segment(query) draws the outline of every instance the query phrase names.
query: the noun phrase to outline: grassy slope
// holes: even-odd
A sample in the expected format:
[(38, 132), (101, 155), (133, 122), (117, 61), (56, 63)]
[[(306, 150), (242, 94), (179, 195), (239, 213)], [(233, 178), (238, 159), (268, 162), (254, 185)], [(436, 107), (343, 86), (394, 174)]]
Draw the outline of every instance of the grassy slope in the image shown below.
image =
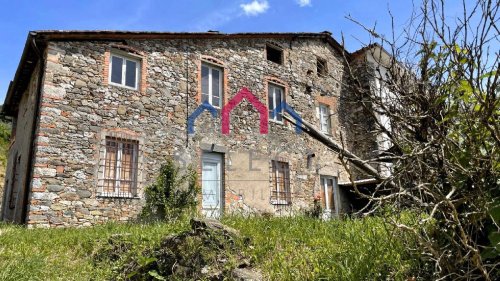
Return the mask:
[[(403, 252), (404, 242), (400, 239), (391, 241), (391, 237), (378, 219), (371, 218), (358, 220), (336, 220), (325, 222), (301, 217), (297, 218), (253, 218), (249, 219), (227, 218), (223, 222), (238, 229), (242, 234), (252, 238), (252, 246), (247, 249), (247, 253), (268, 278), (275, 280), (308, 280), (324, 278), (324, 280), (371, 280), (390, 275), (396, 279), (404, 279), (411, 264), (399, 254)], [(30, 230), (8, 225), (0, 225), (0, 280), (102, 280), (109, 279), (115, 269), (132, 256), (137, 258), (146, 248), (157, 244), (164, 235), (175, 233), (190, 228), (185, 220), (174, 224), (162, 224), (145, 226), (129, 224), (110, 224), (91, 228), (67, 229), (38, 229)], [(104, 245), (110, 236), (118, 233), (130, 233), (127, 239), (133, 242), (133, 248), (119, 261), (94, 262), (91, 254)]]
[(301, 217), (291, 218), (254, 219), (250, 220), (240, 219), (228, 219), (226, 223), (238, 229), (245, 235), (252, 237), (255, 248), (250, 251), (260, 268), (273, 280), (373, 280), (378, 279), (382, 276), (393, 276), (389, 279), (405, 279), (412, 263), (401, 256), (405, 243), (401, 239), (395, 240), (379, 218), (332, 220), (327, 222)]
[(123, 224), (110, 224), (89, 228), (51, 229), (27, 229), (19, 226), (5, 225), (0, 225), (0, 280), (106, 280), (111, 276), (114, 263), (94, 263), (92, 256), (101, 246), (106, 244), (109, 237), (114, 234), (127, 234), (128, 240), (133, 242), (134, 248), (130, 251), (131, 255), (140, 252), (148, 246), (156, 245), (165, 234), (179, 232), (189, 228), (185, 221), (174, 224), (143, 225)]

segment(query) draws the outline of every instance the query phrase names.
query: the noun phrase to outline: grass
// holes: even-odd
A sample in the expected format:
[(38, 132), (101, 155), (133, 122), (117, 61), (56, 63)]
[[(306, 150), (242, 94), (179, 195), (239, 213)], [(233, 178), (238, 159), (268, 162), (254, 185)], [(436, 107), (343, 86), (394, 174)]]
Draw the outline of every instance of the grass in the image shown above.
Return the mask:
[[(27, 229), (22, 227), (9, 225), (0, 225), (0, 280), (106, 280), (112, 277), (114, 268), (118, 265), (120, 261), (95, 263), (92, 257), (107, 241), (111, 235), (126, 234), (127, 239), (133, 246), (128, 255), (140, 253), (146, 248), (157, 244), (163, 236), (189, 229), (188, 223), (184, 221), (173, 224), (139, 225), (129, 224), (110, 224), (88, 228), (50, 229)], [(122, 259), (127, 259), (126, 254)]]
[(238, 229), (242, 234), (252, 237), (254, 248), (248, 251), (259, 266), (271, 280), (367, 280), (386, 279), (407, 280), (413, 262), (404, 255), (405, 237), (394, 237), (389, 233), (393, 232), (380, 218), (372, 217), (361, 219), (355, 219), (333, 220), (325, 222), (304, 217), (292, 218), (247, 219), (237, 218), (228, 218), (223, 222)]
[[(228, 217), (222, 222), (239, 230), (241, 234), (252, 238), (252, 246), (246, 248), (246, 254), (251, 257), (256, 267), (261, 269), (266, 277), (272, 280), (359, 280), (390, 279), (403, 280), (407, 278), (413, 262), (403, 255), (407, 240), (403, 237), (393, 237), (380, 218), (349, 219), (324, 222), (304, 217), (286, 218), (250, 218)], [(180, 232), (189, 228), (187, 220), (169, 224), (144, 225), (134, 224), (110, 224), (88, 228), (54, 229), (27, 229), (17, 226), (0, 224), (0, 280), (106, 280), (112, 278), (121, 265), (132, 257), (141, 256), (145, 249), (158, 245), (161, 238), (169, 234)], [(105, 259), (96, 262), (95, 254), (106, 245), (109, 238), (117, 234), (126, 234), (126, 240), (133, 246), (116, 261)]]

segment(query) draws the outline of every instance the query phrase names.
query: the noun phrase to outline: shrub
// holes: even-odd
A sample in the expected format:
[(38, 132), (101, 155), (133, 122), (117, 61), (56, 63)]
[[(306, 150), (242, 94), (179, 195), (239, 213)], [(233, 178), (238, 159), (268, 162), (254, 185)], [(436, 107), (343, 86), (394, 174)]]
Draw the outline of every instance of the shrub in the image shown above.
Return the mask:
[(168, 158), (165, 164), (161, 166), (159, 175), (154, 183), (146, 187), (145, 192), (146, 202), (141, 214), (141, 218), (146, 221), (156, 221), (160, 220), (171, 221), (176, 220), (188, 212), (193, 212), (196, 207), (196, 199), (199, 190), (197, 172), (190, 166), (183, 172), (175, 163), (173, 159)]

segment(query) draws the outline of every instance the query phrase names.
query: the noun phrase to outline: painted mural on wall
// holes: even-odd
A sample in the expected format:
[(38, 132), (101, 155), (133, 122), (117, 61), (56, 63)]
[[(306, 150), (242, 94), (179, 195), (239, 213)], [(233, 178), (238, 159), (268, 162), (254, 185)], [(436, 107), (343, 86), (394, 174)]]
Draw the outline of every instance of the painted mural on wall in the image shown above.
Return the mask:
[[(249, 90), (247, 88), (243, 87), (234, 97), (229, 100), (227, 104), (222, 107), (221, 111), (222, 125), (221, 130), (222, 134), (228, 135), (230, 132), (230, 113), (235, 108), (245, 99), (259, 112), (259, 128), (260, 134), (268, 134), (268, 108), (265, 104), (261, 102), (259, 98)], [(188, 118), (188, 134), (195, 134), (195, 120), (205, 111), (207, 111), (211, 114), (213, 118), (217, 118), (217, 109), (206, 101), (205, 101), (196, 108), (196, 110), (191, 113)], [(295, 130), (298, 135), (302, 132), (302, 118), (297, 114), (293, 108), (284, 101), (276, 107), (272, 112), (272, 116), (274, 117), (283, 111), (288, 113), (295, 119), (296, 123)]]

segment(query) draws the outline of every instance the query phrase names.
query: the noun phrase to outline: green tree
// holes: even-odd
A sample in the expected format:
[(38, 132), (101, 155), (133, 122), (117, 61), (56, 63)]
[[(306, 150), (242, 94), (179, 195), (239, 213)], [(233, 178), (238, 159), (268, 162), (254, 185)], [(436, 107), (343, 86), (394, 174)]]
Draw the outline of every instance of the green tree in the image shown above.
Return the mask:
[[(389, 54), (389, 60), (380, 60), (380, 68), (372, 65), (374, 78), (380, 79), (381, 88), (368, 87), (355, 69), (360, 66), (349, 64), (348, 71), (351, 83), (345, 86), (354, 96), (355, 100), (373, 114), (374, 131), (383, 134), (391, 143), (393, 148), (382, 156), (365, 159), (365, 163), (391, 160), (394, 166), (392, 175), (384, 180), (370, 196), (372, 206), (380, 207), (389, 206), (396, 209), (411, 209), (423, 214), (422, 225), (431, 222), (433, 226), (430, 230), (402, 224), (396, 224), (399, 230), (412, 232), (419, 241), (420, 248), (413, 251), (422, 261), (422, 266), (417, 273), (427, 278), (460, 279), (480, 279), (489, 280), (500, 278), (498, 258), (500, 254), (499, 220), (500, 188), (500, 140), (499, 45), (499, 5), (496, 1), (482, 0), (472, 3), (463, 0), (461, 16), (451, 21), (447, 14), (444, 1), (425, 0), (402, 35), (408, 39), (403, 42), (385, 37), (372, 29), (366, 28)], [(380, 122), (380, 116), (387, 118), (389, 123)], [(394, 34), (391, 38), (401, 38)]]

